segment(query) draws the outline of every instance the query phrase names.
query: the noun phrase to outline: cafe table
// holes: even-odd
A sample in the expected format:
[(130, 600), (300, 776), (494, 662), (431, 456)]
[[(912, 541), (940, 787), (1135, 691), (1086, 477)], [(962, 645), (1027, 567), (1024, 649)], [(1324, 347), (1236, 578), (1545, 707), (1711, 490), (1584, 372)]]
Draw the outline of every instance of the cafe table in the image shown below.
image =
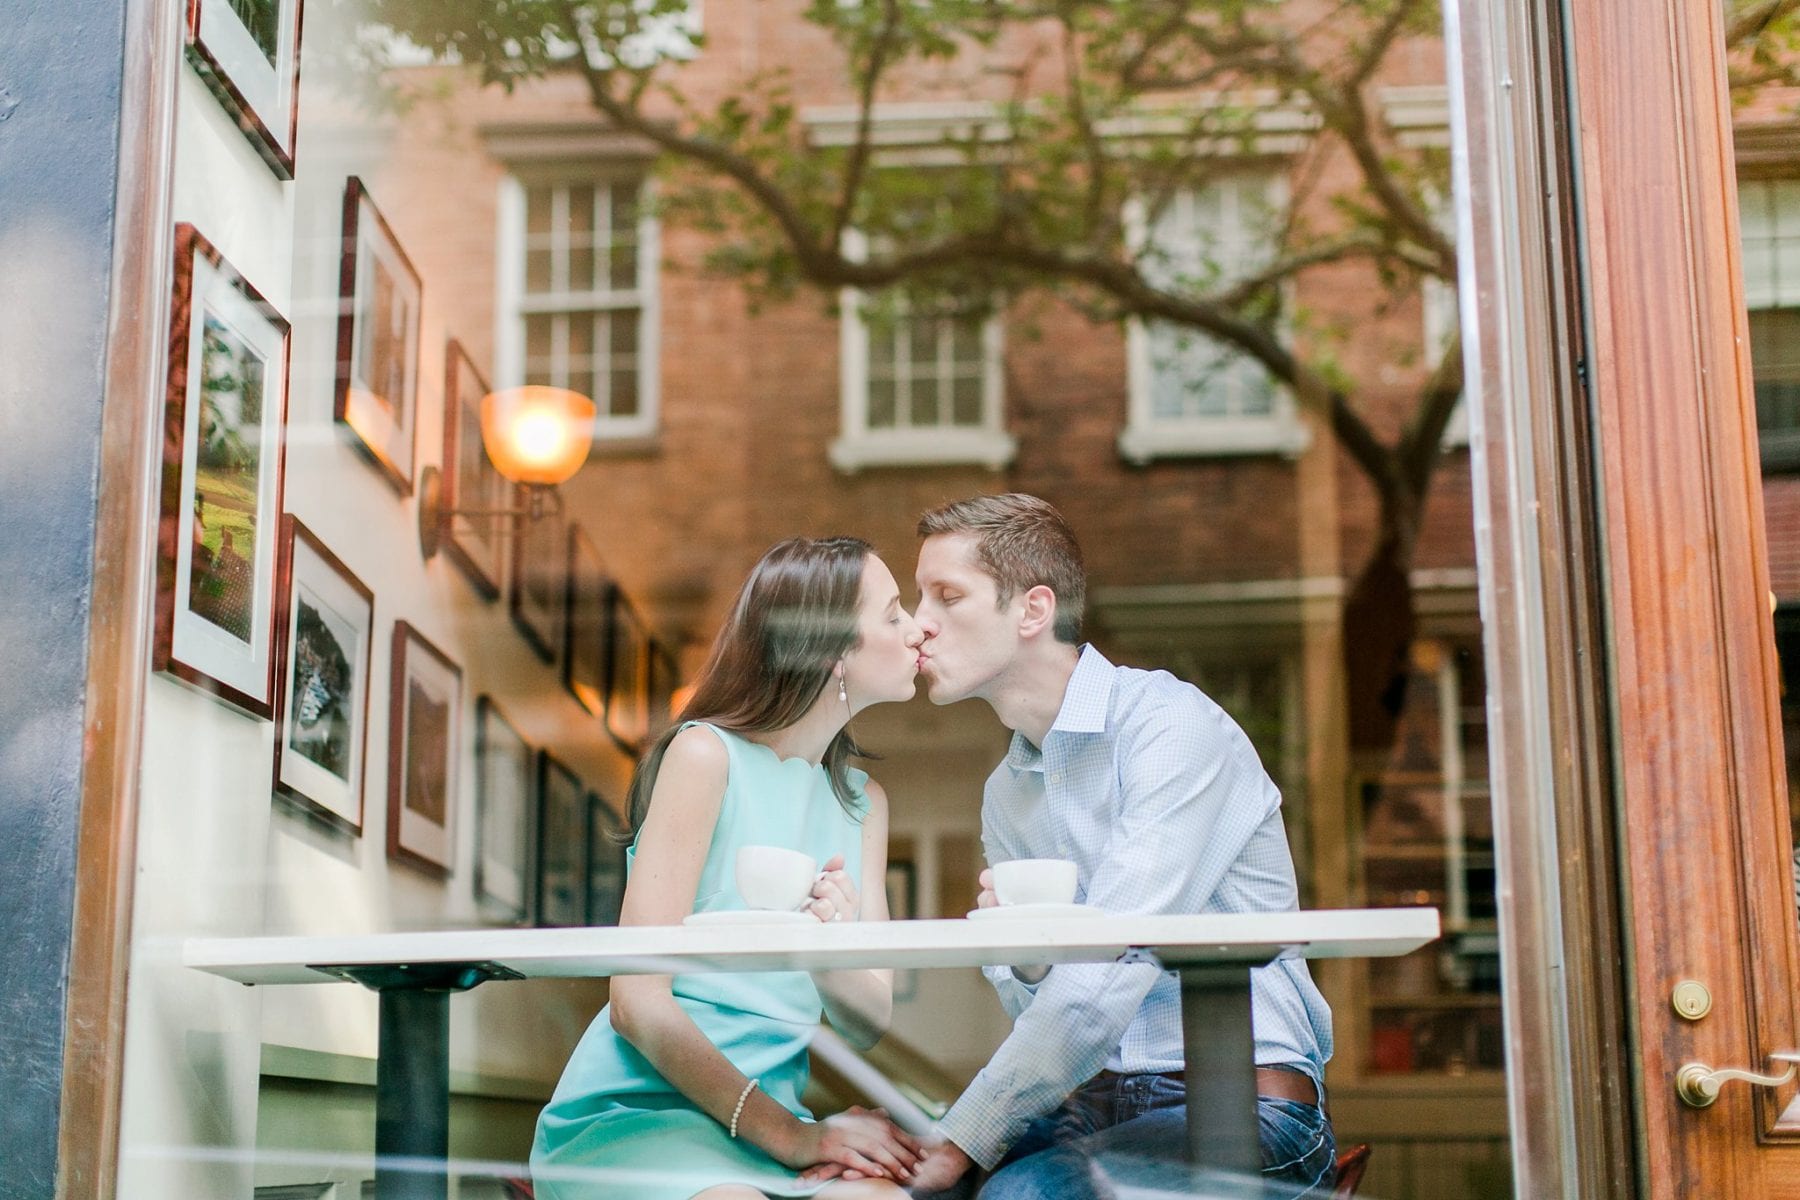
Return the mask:
[(853, 968), (948, 968), (1003, 964), (1026, 967), (1102, 962), (1150, 962), (1180, 977), (1187, 1079), (1204, 1081), (1207, 1102), (1187, 1105), (1187, 1155), (1195, 1167), (1254, 1174), (1259, 1165), (1249, 970), (1289, 953), (1311, 959), (1402, 956), (1439, 937), (1439, 915), (1434, 908), (1385, 908), (1204, 915), (1108, 915), (842, 923), (486, 930), (188, 939), (183, 954), (186, 966), (249, 985), (319, 985), (354, 981), (379, 993), (376, 1123), (376, 1194), (379, 1200), (441, 1200), (447, 1193), (449, 1093), (449, 996), (484, 983), (503, 980)]

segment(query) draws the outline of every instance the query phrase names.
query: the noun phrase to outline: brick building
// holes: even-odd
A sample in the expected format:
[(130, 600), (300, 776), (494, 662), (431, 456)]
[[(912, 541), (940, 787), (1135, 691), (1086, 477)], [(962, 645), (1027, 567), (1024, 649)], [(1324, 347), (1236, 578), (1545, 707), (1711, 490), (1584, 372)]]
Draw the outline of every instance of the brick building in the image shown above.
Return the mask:
[[(1466, 429), (1453, 424), (1433, 483), (1412, 582), (1421, 619), (1407, 707), (1393, 754), (1371, 761), (1350, 754), (1343, 694), (1343, 601), (1371, 546), (1378, 513), (1370, 483), (1320, 423), (1246, 363), (1132, 323), (1097, 323), (1071, 303), (1034, 292), (1015, 297), (991, 318), (865, 319), (856, 295), (765, 296), (706, 269), (712, 237), (660, 215), (652, 148), (599, 119), (575, 78), (482, 90), (460, 69), (424, 65), (394, 75), (407, 103), (372, 111), (311, 83), (291, 201), (295, 309), (333, 295), (344, 178), (361, 179), (424, 281), (425, 327), (459, 341), (494, 384), (567, 384), (600, 403), (594, 456), (565, 494), (612, 574), (691, 671), (750, 562), (770, 543), (792, 534), (854, 533), (874, 541), (905, 586), (921, 509), (975, 491), (1025, 490), (1048, 498), (1070, 517), (1089, 555), (1089, 636), (1117, 661), (1168, 669), (1206, 688), (1247, 728), (1280, 786), (1306, 905), (1431, 903), (1445, 911), (1445, 943), (1391, 964), (1327, 963), (1316, 970), (1336, 1015), (1338, 1045), (1329, 1080), (1341, 1138), (1377, 1144), (1370, 1192), (1393, 1197), (1503, 1194), (1508, 1154), (1482, 671)], [(862, 736), (885, 757), (874, 769), (894, 798), (893, 856), (911, 872), (914, 915), (958, 915), (969, 905), (979, 864), (979, 782), (1003, 750), (1006, 735), (982, 705), (939, 710), (924, 701), (868, 715)], [(1455, 318), (1453, 295), (1430, 287), (1383, 306), (1364, 267), (1344, 263), (1307, 272), (1284, 300), (1315, 328), (1339, 330), (1334, 351), (1378, 435), (1397, 434)], [(765, 66), (788, 67), (801, 121), (819, 145), (846, 138), (856, 110), (831, 41), (788, 2), (706, 6), (706, 49), (681, 70), (682, 87), (702, 107)], [(1258, 138), (1149, 232), (1177, 243), (1207, 234), (1252, 257), (1258, 208), (1279, 207), (1308, 148), (1306, 114), (1273, 98), (1256, 98)], [(1800, 184), (1778, 182), (1786, 144), (1772, 134), (1746, 172), (1746, 256), (1759, 366), (1769, 358), (1770, 424), (1800, 428), (1784, 373), (1782, 247), (1800, 245)], [(875, 116), (889, 169), (927, 170), (943, 137), (977, 124), (1005, 86), (974, 62), (909, 69), (882, 98)], [(917, 980), (896, 1014), (896, 1031), (958, 1075), (972, 1074), (1004, 1033), (1005, 1020), (975, 973), (938, 972)], [(1412, 146), (1448, 145), (1441, 47), (1426, 41), (1391, 53), (1373, 92), (1393, 136)], [(1767, 498), (1777, 592), (1800, 607), (1800, 483), (1773, 437)], [(444, 360), (428, 337), (421, 361), (420, 462), (440, 457)], [(429, 587), (476, 627), (505, 601), (483, 601), (442, 556), (426, 567)], [(578, 766), (617, 801), (630, 763), (594, 729)], [(566, 710), (550, 668), (514, 671), (516, 685)], [(348, 38), (329, 10), (308, 12), (308, 47)], [(295, 389), (318, 391), (306, 346), (296, 341)], [(1339, 155), (1307, 163), (1329, 182), (1354, 171)]]

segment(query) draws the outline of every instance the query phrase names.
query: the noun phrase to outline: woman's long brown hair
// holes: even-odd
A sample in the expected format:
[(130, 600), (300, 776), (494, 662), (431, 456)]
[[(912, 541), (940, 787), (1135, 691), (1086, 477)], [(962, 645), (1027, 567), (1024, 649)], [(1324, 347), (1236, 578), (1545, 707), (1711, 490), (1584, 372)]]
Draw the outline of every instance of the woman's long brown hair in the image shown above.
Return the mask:
[[(766, 551), (748, 576), (696, 682), (694, 692), (670, 729), (661, 735), (638, 763), (629, 792), (630, 837), (642, 826), (666, 750), (684, 723), (699, 720), (739, 734), (770, 732), (795, 724), (814, 704), (832, 677), (834, 665), (857, 644), (861, 581), (872, 546), (859, 538), (838, 537), (822, 539), (791, 538)], [(848, 776), (850, 758), (865, 756), (845, 727), (830, 743), (822, 759), (836, 798), (854, 818), (862, 813)]]

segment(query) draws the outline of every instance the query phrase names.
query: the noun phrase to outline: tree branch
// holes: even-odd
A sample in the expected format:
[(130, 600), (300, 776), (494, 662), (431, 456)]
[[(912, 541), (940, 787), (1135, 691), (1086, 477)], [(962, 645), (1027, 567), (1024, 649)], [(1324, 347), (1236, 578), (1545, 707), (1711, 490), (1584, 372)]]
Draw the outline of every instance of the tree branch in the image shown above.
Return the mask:
[(834, 251), (841, 247), (843, 234), (850, 225), (870, 160), (875, 93), (893, 47), (900, 20), (899, 4), (906, 0), (883, 0), (882, 23), (871, 49), (867, 73), (861, 81), (857, 135), (847, 166), (830, 236), (830, 246)]
[(1460, 332), (1452, 336), (1440, 360), (1422, 388), (1412, 415), (1400, 437), (1397, 454), (1409, 485), (1416, 494), (1423, 495), (1441, 453), (1444, 435), (1456, 407), (1464, 392), (1464, 365)]
[(591, 38), (572, 0), (563, 0), (562, 7), (572, 40), (583, 48), (579, 60), (564, 64), (580, 72), (587, 83), (591, 103), (623, 131), (638, 134), (668, 153), (695, 161), (728, 178), (750, 195), (777, 224), (809, 276), (814, 266), (837, 256), (817, 242), (814, 231), (795, 202), (746, 155), (706, 137), (681, 133), (669, 123), (649, 118), (634, 104), (615, 98), (609, 85), (612, 70), (594, 66)]
[(1359, 91), (1375, 73), (1407, 21), (1416, 9), (1417, 0), (1397, 0), (1387, 19), (1379, 26), (1344, 83), (1345, 91)]
[(1068, 92), (1070, 113), (1075, 122), (1087, 161), (1088, 176), (1085, 196), (1083, 225), (1092, 240), (1107, 226), (1102, 218), (1106, 177), (1105, 152), (1089, 112), (1085, 94), (1085, 81), (1080, 62), (1081, 53), (1076, 34), (1065, 7), (1061, 22), (1062, 32), (1061, 45), (1065, 88)]
[(1726, 44), (1728, 48), (1735, 48), (1743, 42), (1759, 36), (1772, 24), (1784, 17), (1800, 10), (1800, 0), (1758, 0), (1728, 19), (1726, 31)]

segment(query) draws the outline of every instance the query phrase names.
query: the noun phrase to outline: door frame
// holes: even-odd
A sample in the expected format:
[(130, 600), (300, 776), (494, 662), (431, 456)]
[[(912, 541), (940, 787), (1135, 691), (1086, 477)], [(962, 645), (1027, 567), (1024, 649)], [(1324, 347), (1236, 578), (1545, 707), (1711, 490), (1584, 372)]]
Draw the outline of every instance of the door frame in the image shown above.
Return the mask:
[(1593, 462), (1593, 415), (1584, 386), (1586, 351), (1575, 142), (1567, 136), (1570, 109), (1564, 12), (1557, 0), (1445, 0), (1465, 372), (1465, 403), (1469, 412), (1480, 598), (1489, 686), (1489, 759), (1493, 794), (1509, 1108), (1515, 1195), (1609, 1198), (1635, 1193), (1637, 1135), (1629, 1119), (1632, 1079), (1622, 940), (1618, 810), (1614, 798), (1603, 595), (1592, 569), (1600, 554), (1600, 514)]
[[(1671, 1086), (1680, 1063), (1761, 1067), (1768, 1052), (1796, 1047), (1796, 933), (1760, 474), (1742, 294), (1731, 107), (1724, 83), (1724, 33), (1716, 6), (1668, 0), (1549, 0), (1510, 7), (1499, 0), (1452, 0), (1447, 9), (1464, 259), (1462, 266), (1484, 615), (1487, 622), (1493, 767), (1516, 1186), (1520, 1195), (1800, 1195), (1800, 1122), (1785, 1117), (1794, 1094), (1732, 1085), (1711, 1110), (1685, 1109)], [(1713, 991), (1714, 1015), (1693, 1023), (1675, 1015), (1670, 994), (1679, 978), (1699, 978)]]

